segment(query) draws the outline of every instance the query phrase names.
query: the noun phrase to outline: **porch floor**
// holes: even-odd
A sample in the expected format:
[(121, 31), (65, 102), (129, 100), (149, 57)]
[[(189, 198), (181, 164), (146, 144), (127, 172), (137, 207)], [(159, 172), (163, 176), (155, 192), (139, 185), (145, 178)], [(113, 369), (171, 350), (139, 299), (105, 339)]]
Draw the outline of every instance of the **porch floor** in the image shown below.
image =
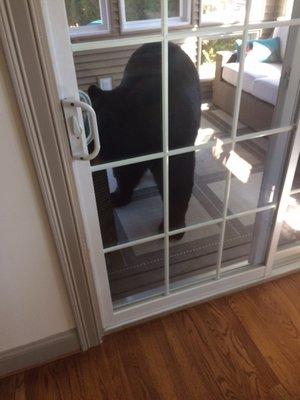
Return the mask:
[[(106, 259), (112, 296), (116, 307), (164, 292), (164, 262), (163, 239), (128, 248), (106, 255)], [(207, 277), (215, 268), (217, 257), (221, 224), (216, 224), (185, 233), (181, 240), (170, 241), (170, 279), (171, 287), (175, 288), (179, 285), (190, 284)], [(218, 159), (213, 155), (211, 147), (204, 148), (196, 153), (196, 164), (193, 191), (186, 216), (186, 226), (221, 218), (223, 211), (226, 178), (228, 171), (223, 165), (222, 158)], [(127, 206), (114, 209), (113, 216), (116, 233), (116, 242), (111, 244), (122, 243), (158, 234), (158, 227), (162, 219), (163, 213), (162, 201), (155, 183), (149, 171), (134, 192), (133, 199)], [(248, 181), (244, 183), (234, 176), (232, 178), (228, 215), (254, 209), (258, 206), (268, 143), (268, 138), (260, 138), (238, 143), (235, 152), (252, 167)], [(255, 213), (227, 221), (224, 244), (223, 267), (234, 264), (238, 267), (243, 267), (249, 263), (255, 220)], [(230, 137), (232, 117), (208, 102), (203, 105), (201, 126), (196, 143), (208, 143), (212, 137)], [(109, 192), (113, 192), (117, 186), (111, 169), (108, 173)], [(238, 135), (251, 132), (250, 128), (239, 122)], [(102, 231), (109, 229), (102, 224)], [(224, 145), (224, 153), (229, 150)]]

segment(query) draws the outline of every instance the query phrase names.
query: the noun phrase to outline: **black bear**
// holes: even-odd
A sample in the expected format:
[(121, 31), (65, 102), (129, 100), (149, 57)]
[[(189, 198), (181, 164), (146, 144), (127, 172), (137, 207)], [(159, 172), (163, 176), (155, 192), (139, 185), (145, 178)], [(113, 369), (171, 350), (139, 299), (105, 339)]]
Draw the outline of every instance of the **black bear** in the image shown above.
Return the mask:
[[(142, 46), (133, 53), (128, 62), (120, 85), (112, 91), (103, 91), (94, 85), (89, 88), (88, 92), (97, 115), (101, 146), (100, 157), (101, 161), (110, 161), (148, 154), (161, 152), (163, 144), (162, 133), (162, 108), (161, 43), (150, 43)], [(200, 123), (201, 99), (199, 77), (196, 69), (191, 60), (179, 46), (173, 43), (169, 44), (169, 150), (194, 145)], [(185, 226), (185, 216), (192, 191), (195, 165), (195, 152), (190, 152), (169, 157), (169, 207), (170, 229), (176, 229)], [(138, 184), (146, 170), (150, 170), (158, 187), (160, 193), (163, 198), (163, 173), (161, 160), (152, 160), (126, 166), (114, 168), (114, 175), (117, 181), (117, 190), (110, 195), (113, 206), (118, 207), (124, 206), (130, 202), (134, 189)], [(162, 230), (163, 222), (158, 229)]]

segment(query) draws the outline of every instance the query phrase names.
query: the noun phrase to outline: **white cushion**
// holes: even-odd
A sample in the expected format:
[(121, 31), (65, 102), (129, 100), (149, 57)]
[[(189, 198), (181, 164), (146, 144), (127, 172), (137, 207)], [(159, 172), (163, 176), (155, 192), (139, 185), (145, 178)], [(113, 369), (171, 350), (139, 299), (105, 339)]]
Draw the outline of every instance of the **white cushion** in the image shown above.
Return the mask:
[[(237, 85), (239, 67), (239, 63), (227, 63), (223, 68), (222, 78), (229, 83), (235, 86)], [(250, 93), (252, 92), (252, 88), (253, 82), (257, 77), (262, 77), (266, 75), (264, 74), (248, 73), (245, 67), (244, 74), (243, 84), (242, 86), (244, 91)]]
[[(245, 63), (243, 84), (242, 86), (243, 90), (262, 100), (274, 105), (276, 104), (279, 84), (281, 76), (282, 64), (280, 63), (266, 63), (258, 62), (246, 56)], [(222, 78), (229, 83), (235, 86), (237, 85), (239, 67), (239, 63), (228, 63), (223, 67)], [(289, 30), (289, 26), (284, 26), (280, 27), (276, 27), (273, 33), (273, 37), (280, 37), (280, 50), (281, 58), (284, 58), (286, 49)]]
[(239, 63), (228, 63), (224, 65), (222, 72), (222, 78), (229, 83), (235, 86), (236, 86), (237, 82), (239, 67)]
[[(280, 79), (282, 65), (279, 63), (265, 63), (257, 62), (250, 60), (248, 62), (246, 57), (245, 63), (243, 84), (242, 86), (244, 91), (253, 94), (253, 84), (256, 79), (261, 78), (273, 78)], [(229, 83), (235, 86), (237, 85), (239, 65), (239, 63), (228, 63), (223, 67), (222, 78)]]
[(280, 75), (279, 77), (257, 78), (253, 83), (253, 85), (252, 94), (256, 97), (270, 104), (271, 104), (275, 105), (277, 100), (277, 96), (280, 79)]

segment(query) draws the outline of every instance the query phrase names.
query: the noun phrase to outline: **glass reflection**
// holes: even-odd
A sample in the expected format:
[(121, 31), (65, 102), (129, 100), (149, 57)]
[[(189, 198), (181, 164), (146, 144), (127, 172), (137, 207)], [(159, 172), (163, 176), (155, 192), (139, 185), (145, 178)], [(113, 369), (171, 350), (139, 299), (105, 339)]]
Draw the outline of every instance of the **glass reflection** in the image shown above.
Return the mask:
[(98, 25), (102, 25), (101, 14), (99, 4), (99, 0), (87, 0), (83, 1), (73, 0), (65, 0), (67, 14), (69, 26), (71, 28), (77, 28), (81, 26), (90, 26), (90, 27)]
[(148, 298), (159, 295), (164, 293), (164, 260), (163, 239), (136, 246), (129, 247), (121, 250), (106, 254), (105, 257), (111, 294), (114, 308), (116, 308)]
[(255, 214), (251, 214), (231, 219), (226, 222), (226, 226), (222, 259), (222, 268), (224, 272), (234, 269), (250, 265), (254, 266), (259, 264), (263, 264), (265, 259), (268, 248), (270, 231), (273, 223), (275, 214), (273, 209), (262, 211)]
[(299, 157), (296, 168), (293, 182), (292, 186), (292, 190), (299, 190), (300, 192), (300, 159)]
[(176, 289), (183, 286), (192, 285), (204, 279), (214, 279), (215, 277), (219, 245), (220, 240), (221, 224), (213, 224), (200, 229), (187, 232), (185, 234), (180, 240), (172, 240), (172, 236), (170, 243), (170, 284), (172, 289)]
[(234, 0), (204, 0), (201, 2), (202, 6), (202, 15), (201, 22), (204, 23), (216, 24), (230, 23), (243, 22), (245, 15), (245, 8), (246, 0), (242, 0), (238, 1)]
[(283, 218), (282, 228), (279, 243), (279, 250), (292, 246), (299, 245), (300, 241), (300, 193), (290, 196), (285, 214)]

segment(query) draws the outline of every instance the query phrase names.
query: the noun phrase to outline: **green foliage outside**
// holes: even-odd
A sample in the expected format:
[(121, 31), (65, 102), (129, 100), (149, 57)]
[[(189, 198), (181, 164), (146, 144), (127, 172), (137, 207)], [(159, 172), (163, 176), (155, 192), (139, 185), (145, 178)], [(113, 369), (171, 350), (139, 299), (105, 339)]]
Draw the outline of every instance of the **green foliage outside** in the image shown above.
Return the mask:
[(101, 19), (99, 5), (99, 0), (65, 0), (66, 7), (68, 18), (69, 26), (83, 26), (93, 21)]
[[(160, 18), (161, 14), (160, 7), (160, 0), (125, 0), (126, 10), (126, 18), (128, 21), (141, 20), (149, 19)], [(168, 6), (169, 8), (169, 15), (170, 17), (174, 16), (179, 15), (179, 0), (169, 0)]]
[(218, 51), (234, 51), (236, 46), (235, 47), (235, 43), (238, 38), (239, 37), (231, 37), (233, 38), (228, 38), (212, 40), (203, 40), (202, 42), (202, 46), (201, 63), (214, 63), (216, 60), (216, 55)]

